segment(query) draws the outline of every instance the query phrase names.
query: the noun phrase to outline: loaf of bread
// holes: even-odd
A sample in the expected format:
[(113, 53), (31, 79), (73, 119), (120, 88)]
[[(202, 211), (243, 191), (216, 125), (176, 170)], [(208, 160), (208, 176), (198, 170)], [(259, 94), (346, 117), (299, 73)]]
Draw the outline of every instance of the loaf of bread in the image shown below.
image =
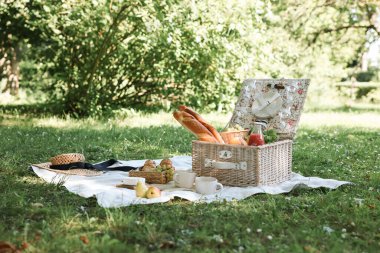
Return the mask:
[(192, 115), (184, 111), (175, 111), (173, 114), (174, 118), (183, 126), (195, 135), (197, 136), (200, 141), (204, 141), (214, 143), (218, 143), (218, 141), (210, 131)]
[(203, 125), (206, 127), (218, 142), (224, 144), (223, 138), (221, 136), (217, 130), (211, 125), (204, 120), (201, 115), (200, 115), (196, 112), (190, 108), (187, 107), (183, 105), (181, 105), (180, 107), (179, 105), (179, 110), (190, 114), (191, 115)]

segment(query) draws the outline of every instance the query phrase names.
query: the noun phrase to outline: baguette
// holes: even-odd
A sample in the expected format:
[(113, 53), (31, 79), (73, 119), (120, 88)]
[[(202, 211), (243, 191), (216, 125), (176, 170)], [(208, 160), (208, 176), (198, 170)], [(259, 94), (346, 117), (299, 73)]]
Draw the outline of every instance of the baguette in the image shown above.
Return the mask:
[(202, 116), (190, 108), (187, 107), (183, 105), (181, 105), (180, 107), (179, 105), (179, 110), (187, 113), (191, 115), (203, 125), (207, 128), (214, 137), (219, 143), (223, 144), (225, 143), (223, 139), (217, 130), (211, 125), (206, 122), (202, 117)]
[(218, 142), (208, 129), (203, 125), (195, 118), (190, 114), (186, 112), (182, 111), (175, 111), (173, 114), (174, 118), (183, 126), (195, 135), (197, 136), (200, 141), (204, 141), (214, 143), (218, 143)]

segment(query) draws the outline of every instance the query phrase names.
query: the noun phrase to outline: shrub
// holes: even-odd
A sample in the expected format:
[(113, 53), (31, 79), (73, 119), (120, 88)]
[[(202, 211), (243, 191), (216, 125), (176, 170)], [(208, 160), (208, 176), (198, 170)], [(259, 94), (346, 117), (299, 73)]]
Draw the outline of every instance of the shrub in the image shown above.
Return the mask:
[[(245, 63), (245, 56), (252, 45), (247, 40), (255, 40), (251, 32), (258, 33), (261, 23), (252, 24), (252, 13), (256, 13), (254, 4), (245, 4), (245, 9), (239, 6), (239, 0), (231, 3), (201, 1), (196, 4), (191, 1), (166, 0), (162, 1), (135, 1), (123, 4), (118, 1), (64, 1), (63, 3), (35, 1), (23, 5), (15, 4), (7, 9), (27, 14), (22, 18), (24, 26), (36, 31), (35, 42), (26, 41), (31, 44), (40, 44), (39, 49), (33, 52), (45, 66), (52, 80), (49, 90), (52, 100), (62, 103), (63, 111), (83, 115), (97, 114), (106, 110), (123, 107), (149, 107), (153, 109), (171, 108), (181, 103), (206, 110), (228, 108), (232, 103), (237, 91), (236, 87), (240, 82), (237, 70)], [(258, 39), (256, 46), (261, 45)]]
[(374, 4), (361, 4), (354, 1), (347, 6), (339, 1), (320, 6), (317, 2), (292, 0), (286, 1), (249, 1), (229, 0), (219, 1), (167, 0), (157, 1), (149, 0), (123, 1), (101, 0), (87, 1), (67, 0), (63, 1), (43, 0), (6, 0), (0, 2), (0, 54), (7, 48), (22, 48), (21, 81), (33, 89), (47, 92), (51, 101), (55, 101), (61, 112), (73, 113), (79, 116), (97, 114), (121, 108), (141, 108), (153, 110), (174, 108), (181, 103), (203, 110), (223, 110), (232, 108), (242, 80), (249, 77), (263, 78), (300, 77), (312, 77), (314, 86), (309, 90), (315, 96), (325, 100), (331, 85), (326, 81), (337, 80), (347, 75), (346, 63), (356, 59), (366, 40), (366, 36), (359, 36), (364, 30), (369, 31), (375, 26), (371, 23), (378, 10)]

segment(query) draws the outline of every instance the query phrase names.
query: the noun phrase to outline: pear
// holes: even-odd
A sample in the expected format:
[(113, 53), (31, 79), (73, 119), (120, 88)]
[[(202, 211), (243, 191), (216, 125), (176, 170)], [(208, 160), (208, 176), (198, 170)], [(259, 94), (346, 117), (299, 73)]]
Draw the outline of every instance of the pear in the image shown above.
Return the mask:
[(156, 187), (150, 186), (152, 187), (149, 187), (146, 193), (146, 197), (149, 199), (153, 198), (157, 198), (161, 196), (161, 192), (160, 189), (159, 189)]
[(136, 187), (135, 186), (136, 197), (140, 197), (145, 198), (146, 196), (146, 195), (148, 189), (144, 182), (138, 181)]

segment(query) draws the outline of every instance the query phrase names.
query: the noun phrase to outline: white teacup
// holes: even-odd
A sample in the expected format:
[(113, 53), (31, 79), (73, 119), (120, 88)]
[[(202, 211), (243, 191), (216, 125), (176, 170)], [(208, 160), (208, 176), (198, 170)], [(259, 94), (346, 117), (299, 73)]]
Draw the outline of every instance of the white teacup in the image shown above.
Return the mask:
[(218, 183), (216, 178), (212, 177), (197, 177), (195, 180), (195, 184), (196, 192), (197, 192), (204, 195), (214, 194), (221, 191), (223, 189), (223, 185), (220, 183)]
[(175, 186), (182, 188), (192, 188), (195, 180), (196, 174), (196, 173), (189, 171), (176, 171), (173, 178), (174, 180)]

